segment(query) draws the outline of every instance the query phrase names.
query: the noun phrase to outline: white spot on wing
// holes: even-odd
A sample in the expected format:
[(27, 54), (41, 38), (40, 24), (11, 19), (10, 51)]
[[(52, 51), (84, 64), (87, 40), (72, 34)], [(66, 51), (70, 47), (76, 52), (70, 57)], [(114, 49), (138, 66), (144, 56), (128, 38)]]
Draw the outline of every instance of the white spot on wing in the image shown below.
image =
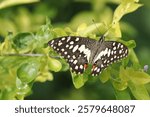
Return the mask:
[(115, 42), (113, 42), (113, 46), (115, 46)]
[(77, 60), (74, 60), (73, 64), (76, 64), (77, 62)]
[(79, 37), (78, 36), (75, 40), (75, 41), (79, 41)]
[(72, 42), (71, 40), (70, 44), (74, 44), (73, 40)]
[(104, 63), (108, 62), (106, 61), (108, 60), (104, 60)]
[(98, 67), (97, 72), (100, 72), (100, 68), (99, 69)]
[(75, 59), (76, 59), (75, 55), (73, 55), (72, 58)]
[(121, 44), (119, 43), (117, 47), (118, 48), (119, 48)]
[(73, 61), (73, 59), (68, 60), (72, 63)]
[(70, 58), (70, 55), (66, 56), (69, 58)]
[(80, 69), (83, 69), (83, 65), (80, 65)]
[(78, 45), (77, 45), (73, 48), (72, 52), (74, 52), (78, 49)]
[(106, 49), (100, 52), (98, 56), (94, 59), (94, 63), (95, 62), (99, 59), (101, 59), (101, 57), (106, 55), (107, 53), (108, 55), (108, 51), (110, 55), (110, 48), (109, 51), (107, 47)]
[(101, 64), (101, 68), (105, 67), (103, 66), (105, 65)]
[(125, 53), (127, 53), (129, 51), (126, 49)]
[(65, 50), (64, 54), (67, 55), (67, 52)]
[(113, 52), (114, 52), (112, 49), (111, 53), (113, 56)]
[(67, 44), (66, 47), (67, 48), (70, 46)]
[(109, 58), (111, 51), (111, 50), (109, 48), (107, 55)]
[(58, 46), (62, 45), (62, 42), (60, 42), (59, 41)]
[(77, 64), (75, 67), (76, 71), (78, 68)]
[(121, 45), (121, 48), (123, 48), (123, 45)]
[(54, 42), (54, 40), (52, 40), (51, 43), (52, 45)]
[(65, 40), (65, 38), (64, 36), (61, 40), (63, 40), (61, 41)]
[(69, 42), (71, 38), (70, 35), (67, 39), (67, 42)]
[(119, 50), (119, 54), (123, 53), (122, 52), (122, 50)]
[(73, 45), (72, 45), (68, 48), (71, 49), (73, 48)]
[(94, 70), (95, 72), (97, 69), (97, 67), (95, 67)]
[(62, 47), (61, 51), (64, 52), (64, 49)]
[(87, 48), (85, 48), (85, 45), (81, 45), (78, 50), (79, 50), (81, 54), (83, 52), (87, 57), (88, 62), (89, 62), (90, 54), (91, 56), (91, 51)]
[(116, 46), (115, 47), (114, 45), (113, 50), (116, 50)]

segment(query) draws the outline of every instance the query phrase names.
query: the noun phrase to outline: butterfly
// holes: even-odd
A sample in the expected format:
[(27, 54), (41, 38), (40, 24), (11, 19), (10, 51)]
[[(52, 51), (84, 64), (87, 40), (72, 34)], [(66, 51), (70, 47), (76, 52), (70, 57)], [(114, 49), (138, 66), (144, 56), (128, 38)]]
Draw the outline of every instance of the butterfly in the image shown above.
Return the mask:
[(84, 72), (87, 68), (90, 63), (92, 66), (91, 71), (91, 75), (93, 76), (97, 76), (105, 69), (111, 64), (124, 58), (127, 57), (128, 53), (128, 47), (123, 44), (119, 42), (113, 41), (107, 41), (103, 40), (106, 38), (103, 36), (101, 36), (99, 40), (95, 40), (90, 38), (77, 36), (63, 36), (65, 37), (61, 37), (53, 39), (48, 42), (48, 45), (52, 48), (63, 57), (64, 57), (69, 64), (72, 71), (76, 73), (77, 74), (83, 74)]

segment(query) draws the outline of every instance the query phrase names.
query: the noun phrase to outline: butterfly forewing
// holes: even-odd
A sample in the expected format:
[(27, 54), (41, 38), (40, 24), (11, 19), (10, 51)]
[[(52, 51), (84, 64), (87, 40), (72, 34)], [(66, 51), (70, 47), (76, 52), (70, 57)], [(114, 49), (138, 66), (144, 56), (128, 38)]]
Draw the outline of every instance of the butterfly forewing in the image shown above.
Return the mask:
[(50, 41), (49, 42), (48, 44), (56, 51), (60, 54), (66, 59), (70, 66), (73, 72), (74, 71), (76, 73), (83, 73), (85, 69), (84, 65), (88, 63), (89, 61), (89, 59), (91, 51), (91, 46), (92, 48), (95, 42), (95, 40), (91, 39), (86, 39), (83, 37), (67, 36), (66, 37), (62, 37), (54, 39)]

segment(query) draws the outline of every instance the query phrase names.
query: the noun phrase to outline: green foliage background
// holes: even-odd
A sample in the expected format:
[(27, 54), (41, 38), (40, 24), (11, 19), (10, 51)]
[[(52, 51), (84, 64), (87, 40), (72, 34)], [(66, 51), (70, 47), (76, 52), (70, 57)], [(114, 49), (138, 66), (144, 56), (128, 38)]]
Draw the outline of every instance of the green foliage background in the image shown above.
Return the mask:
[[(147, 0), (141, 0), (139, 5), (138, 0), (59, 0), (59, 2), (55, 0), (21, 0), (23, 1), (15, 0), (13, 2), (10, 0), (0, 0), (0, 68), (0, 99), (150, 99), (149, 95), (150, 91), (150, 77), (149, 75), (150, 71), (144, 72), (143, 69), (144, 65), (150, 65), (149, 57), (150, 57), (149, 51), (150, 49), (149, 44), (150, 16), (149, 12), (150, 6), (150, 2)], [(129, 57), (121, 62), (111, 66), (98, 77), (92, 77), (88, 75), (89, 71), (87, 70), (85, 74), (81, 75), (77, 75), (70, 73), (69, 68), (65, 61), (62, 59), (54, 58), (51, 56), (59, 56), (51, 48), (47, 47), (47, 42), (55, 37), (58, 37), (66, 35), (77, 35), (90, 37), (96, 39), (107, 30), (110, 26), (112, 27), (108, 32), (106, 40), (117, 40), (127, 45), (130, 51)], [(92, 19), (95, 19), (96, 26), (93, 24)]]

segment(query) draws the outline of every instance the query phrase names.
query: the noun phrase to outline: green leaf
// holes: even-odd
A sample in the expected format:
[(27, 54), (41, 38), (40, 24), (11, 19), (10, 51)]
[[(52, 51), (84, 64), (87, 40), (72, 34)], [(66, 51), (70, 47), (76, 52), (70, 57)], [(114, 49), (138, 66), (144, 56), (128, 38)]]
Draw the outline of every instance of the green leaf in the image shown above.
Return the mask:
[(115, 22), (117, 23), (114, 25), (113, 26), (110, 30), (107, 31), (109, 32), (108, 35), (110, 37), (114, 37), (121, 38), (122, 36), (120, 27), (119, 22)]
[(127, 89), (120, 91), (118, 91), (118, 90), (114, 88), (115, 90), (115, 95), (117, 100), (131, 100), (131, 98), (128, 90)]
[(62, 64), (57, 60), (50, 57), (48, 59), (48, 64), (49, 70), (51, 70), (57, 72), (61, 70), (62, 66)]
[(86, 77), (82, 74), (80, 75), (74, 74), (76, 73), (71, 73), (74, 86), (76, 87), (74, 88), (78, 88), (77, 89), (82, 87), (88, 79), (88, 77)]
[(22, 81), (20, 82), (29, 83), (32, 81), (37, 77), (39, 68), (39, 63), (35, 61), (28, 61), (28, 63), (25, 63), (20, 66), (17, 71), (17, 74), (18, 78)]
[(1, 9), (12, 6), (22, 4), (26, 4), (30, 3), (39, 2), (39, 0), (2, 0), (4, 1), (0, 2), (0, 9)]
[(94, 17), (94, 16), (93, 12), (89, 12), (85, 11), (86, 12), (80, 12), (75, 16), (73, 17), (69, 25), (71, 27), (73, 28), (71, 29), (77, 29), (78, 25), (83, 23), (90, 24), (92, 19), (90, 19)]
[(63, 36), (67, 36), (67, 35), (64, 29), (60, 28), (55, 28), (54, 30), (53, 28), (53, 33), (54, 31), (56, 36), (57, 34), (57, 37)]
[(89, 26), (86, 25), (88, 24), (83, 23), (80, 25), (79, 26), (77, 30), (77, 33), (81, 36), (90, 36), (88, 35), (92, 33), (95, 32), (93, 33), (97, 32), (103, 34), (103, 31), (104, 33), (107, 29), (106, 25), (103, 23), (96, 23)]
[(90, 63), (87, 68), (87, 70), (86, 68), (83, 74), (79, 74), (73, 73), (71, 72), (73, 83), (75, 87), (76, 89), (77, 87), (77, 89), (82, 87), (85, 83), (86, 82), (91, 78), (93, 78), (93, 76), (91, 76), (91, 72), (92, 66)]
[(129, 48), (135, 48), (136, 46), (136, 42), (133, 40), (129, 40), (129, 41), (125, 43)]
[(111, 77), (110, 70), (110, 68), (106, 68), (108, 69), (101, 72), (103, 73), (101, 73), (99, 78), (102, 83), (104, 83), (108, 81)]
[(18, 51), (20, 51), (22, 53), (27, 53), (27, 52), (32, 50), (33, 46), (32, 46), (35, 41), (34, 38), (33, 34), (29, 33), (18, 33), (15, 37), (14, 35), (13, 42), (14, 48)]
[(120, 21), (120, 20), (125, 14), (130, 13), (136, 10), (143, 5), (141, 4), (135, 3), (138, 1), (132, 0), (122, 0), (121, 4), (117, 7), (114, 13), (113, 20), (112, 22), (115, 26), (116, 23)]
[(114, 79), (112, 82), (113, 85), (115, 89), (119, 90), (117, 91), (122, 91), (126, 89), (128, 85), (127, 82), (119, 79)]
[(16, 86), (17, 88), (15, 97), (20, 100), (24, 99), (24, 98), (27, 94), (28, 93), (31, 91), (31, 87), (26, 83), (21, 81), (22, 80), (17, 77), (16, 80)]
[(136, 99), (141, 100), (150, 100), (150, 97), (148, 92), (145, 86), (141, 84), (135, 84), (132, 82), (128, 82), (128, 85), (132, 93)]
[(130, 67), (129, 69), (129, 67), (125, 69), (122, 67), (120, 69), (120, 75), (119, 75), (121, 79), (125, 81), (129, 81), (137, 85), (141, 85), (146, 84), (150, 82), (150, 78), (149, 74), (146, 73), (140, 70), (133, 70), (135, 69)]
[(42, 71), (35, 80), (36, 81), (40, 82), (44, 82), (48, 80), (48, 81), (52, 81), (53, 80), (53, 76), (52, 73), (51, 73), (47, 70), (43, 71)]

